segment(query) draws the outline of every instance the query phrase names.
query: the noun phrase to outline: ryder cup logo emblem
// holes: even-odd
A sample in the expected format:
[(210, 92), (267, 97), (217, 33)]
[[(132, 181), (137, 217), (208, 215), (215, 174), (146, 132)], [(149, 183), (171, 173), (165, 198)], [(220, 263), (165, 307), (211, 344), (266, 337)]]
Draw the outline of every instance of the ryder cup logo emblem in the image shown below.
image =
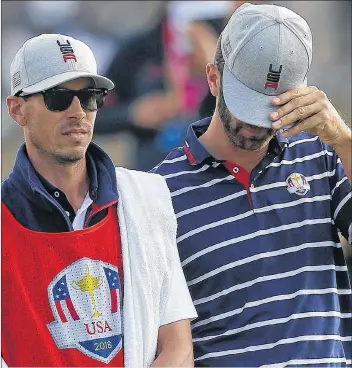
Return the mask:
[(56, 344), (60, 349), (71, 348), (76, 348), (90, 357), (108, 364), (122, 348), (121, 289), (118, 269), (114, 266), (105, 262), (82, 258), (69, 266), (59, 273), (50, 284), (48, 288), (48, 293), (50, 304), (55, 321), (48, 324), (47, 326)]
[(305, 177), (305, 176), (299, 173), (292, 173), (286, 180), (287, 189), (290, 194), (294, 193), (301, 196), (305, 195), (309, 190), (310, 186)]

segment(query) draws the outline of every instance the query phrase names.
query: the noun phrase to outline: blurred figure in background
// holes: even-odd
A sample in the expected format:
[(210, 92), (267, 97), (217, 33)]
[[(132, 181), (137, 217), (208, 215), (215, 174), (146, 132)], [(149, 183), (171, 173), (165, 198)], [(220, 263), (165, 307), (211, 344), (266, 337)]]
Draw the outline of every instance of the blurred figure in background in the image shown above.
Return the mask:
[[(107, 72), (107, 76), (114, 81), (116, 88), (108, 97), (107, 103), (97, 116), (96, 134), (105, 134), (115, 132), (130, 131), (137, 137), (137, 149), (134, 167), (140, 170), (149, 170), (164, 158), (169, 151), (182, 143), (187, 127), (192, 120), (198, 117), (198, 110), (202, 99), (208, 91), (204, 70), (206, 63), (211, 60), (215, 52), (217, 38), (230, 11), (236, 2), (228, 1), (170, 1), (163, 4), (156, 26), (144, 32), (140, 32), (121, 41), (120, 47)], [(206, 54), (204, 51), (204, 42), (200, 45), (197, 38), (198, 33), (207, 34)], [(195, 27), (188, 27), (193, 20), (197, 20)]]

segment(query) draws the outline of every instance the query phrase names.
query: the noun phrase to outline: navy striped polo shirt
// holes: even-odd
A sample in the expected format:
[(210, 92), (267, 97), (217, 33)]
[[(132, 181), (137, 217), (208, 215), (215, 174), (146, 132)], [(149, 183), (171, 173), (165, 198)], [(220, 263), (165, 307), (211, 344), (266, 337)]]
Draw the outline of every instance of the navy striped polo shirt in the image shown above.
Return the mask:
[(192, 322), (195, 366), (268, 367), (303, 366), (343, 367), (352, 365), (352, 309), (351, 286), (338, 234), (339, 230), (351, 244), (352, 199), (351, 188), (340, 161), (333, 149), (320, 141), (318, 137), (303, 133), (287, 139), (275, 137), (271, 140), (268, 154), (250, 174), (234, 163), (215, 160), (197, 139), (209, 127), (210, 117), (190, 126), (184, 147), (175, 149), (153, 170), (165, 178), (170, 189), (178, 224), (178, 249), (186, 278), (199, 317)]

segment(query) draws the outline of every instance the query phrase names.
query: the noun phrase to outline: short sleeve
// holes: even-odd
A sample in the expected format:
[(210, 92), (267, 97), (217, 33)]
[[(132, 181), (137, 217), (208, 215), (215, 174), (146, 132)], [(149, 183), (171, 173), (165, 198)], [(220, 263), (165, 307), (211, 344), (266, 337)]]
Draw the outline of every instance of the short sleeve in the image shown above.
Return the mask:
[(326, 156), (328, 171), (330, 174), (331, 202), (332, 207), (331, 210), (332, 218), (337, 228), (348, 242), (352, 245), (352, 225), (351, 227), (352, 219), (352, 187), (347, 177), (340, 159), (334, 150), (332, 150), (329, 146), (325, 146), (328, 153)]
[(184, 275), (180, 261), (176, 246), (176, 238), (175, 241), (175, 253), (173, 253), (172, 271), (172, 275), (171, 280), (169, 286), (169, 292), (168, 299), (166, 303), (164, 311), (162, 316), (160, 325), (164, 325), (181, 320), (186, 319), (194, 319), (198, 317), (197, 313), (193, 304), (186, 281)]

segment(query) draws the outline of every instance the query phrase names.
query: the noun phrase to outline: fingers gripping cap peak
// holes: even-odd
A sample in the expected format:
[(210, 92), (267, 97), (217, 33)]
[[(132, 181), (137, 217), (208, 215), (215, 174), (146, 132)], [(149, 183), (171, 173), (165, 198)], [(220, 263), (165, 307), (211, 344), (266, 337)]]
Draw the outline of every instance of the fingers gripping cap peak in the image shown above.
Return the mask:
[[(269, 127), (270, 121), (269, 116), (271, 105), (271, 96), (280, 94), (290, 89), (306, 85), (306, 80), (312, 58), (312, 39), (311, 32), (307, 23), (301, 16), (284, 7), (273, 5), (256, 5), (245, 3), (234, 12), (222, 33), (221, 48), (225, 62), (223, 81), (225, 102), (232, 114), (250, 124)], [(246, 106), (250, 112), (251, 107), (256, 107), (257, 112), (262, 111), (256, 116), (249, 117), (244, 112)]]

